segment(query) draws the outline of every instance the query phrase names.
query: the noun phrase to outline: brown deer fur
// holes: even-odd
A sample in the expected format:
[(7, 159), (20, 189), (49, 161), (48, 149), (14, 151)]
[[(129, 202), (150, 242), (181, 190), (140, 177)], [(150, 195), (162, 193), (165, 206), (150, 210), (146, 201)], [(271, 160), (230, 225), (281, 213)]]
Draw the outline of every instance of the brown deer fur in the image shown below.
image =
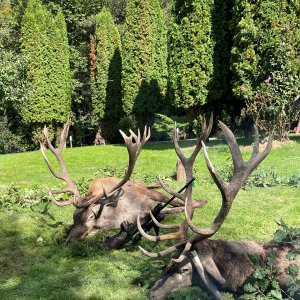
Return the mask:
[[(236, 293), (242, 292), (242, 288), (247, 278), (254, 270), (253, 264), (249, 258), (249, 255), (253, 256), (266, 258), (271, 251), (275, 252), (279, 255), (274, 265), (280, 268), (278, 279), (281, 287), (285, 290), (287, 280), (291, 279), (284, 271), (287, 266), (291, 263), (296, 263), (300, 268), (300, 256), (297, 256), (295, 260), (291, 261), (286, 258), (286, 254), (291, 249), (285, 246), (277, 246), (270, 244), (260, 244), (250, 241), (235, 241), (213, 240), (204, 240), (204, 241), (193, 245), (191, 250), (196, 250), (201, 261), (209, 267), (210, 272), (206, 271), (206, 274), (213, 273), (213, 276), (209, 276), (210, 280), (220, 289)], [(173, 291), (177, 291), (190, 286), (200, 286), (206, 290), (206, 288), (190, 260), (188, 256), (186, 259), (179, 264), (171, 262), (165, 270), (160, 278), (150, 290), (150, 299), (154, 300), (158, 300), (167, 294)], [(212, 279), (214, 277), (218, 277), (218, 271), (225, 280), (223, 285)], [(300, 299), (300, 294), (297, 294), (295, 299)]]

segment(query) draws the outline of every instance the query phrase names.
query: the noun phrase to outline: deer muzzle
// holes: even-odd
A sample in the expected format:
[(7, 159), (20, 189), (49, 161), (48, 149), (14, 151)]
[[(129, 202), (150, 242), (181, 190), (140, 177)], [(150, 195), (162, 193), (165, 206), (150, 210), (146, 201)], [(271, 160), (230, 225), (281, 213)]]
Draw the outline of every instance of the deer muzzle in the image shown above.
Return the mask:
[(73, 225), (68, 237), (65, 242), (65, 244), (71, 243), (70, 242), (74, 239), (81, 239), (87, 236), (91, 230), (88, 228), (84, 226), (75, 226)]

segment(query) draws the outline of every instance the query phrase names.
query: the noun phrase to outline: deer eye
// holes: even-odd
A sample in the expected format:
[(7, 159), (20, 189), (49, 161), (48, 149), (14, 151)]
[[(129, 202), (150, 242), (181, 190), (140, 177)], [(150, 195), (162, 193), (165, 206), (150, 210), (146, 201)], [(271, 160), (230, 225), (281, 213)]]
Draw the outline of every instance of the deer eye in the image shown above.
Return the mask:
[(92, 214), (91, 216), (90, 214), (90, 219), (94, 218), (94, 214)]

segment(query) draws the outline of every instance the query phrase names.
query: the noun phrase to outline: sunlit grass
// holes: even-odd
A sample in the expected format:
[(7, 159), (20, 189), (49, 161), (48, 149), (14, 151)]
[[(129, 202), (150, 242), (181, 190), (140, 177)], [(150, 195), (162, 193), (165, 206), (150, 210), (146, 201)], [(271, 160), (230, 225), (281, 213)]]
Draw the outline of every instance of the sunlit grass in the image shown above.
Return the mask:
[[(103, 247), (103, 240), (111, 233), (103, 232), (67, 247), (62, 244), (67, 229), (72, 223), (72, 207), (59, 208), (51, 204), (42, 203), (31, 208), (0, 209), (0, 299), (141, 299), (147, 299), (148, 290), (158, 277), (170, 257), (154, 260), (142, 255), (134, 245), (127, 245), (125, 249), (108, 252)], [(263, 241), (269, 241), (277, 227), (276, 221), (283, 219), (290, 225), (299, 227), (300, 189), (293, 187), (279, 185), (268, 188), (255, 188), (240, 191), (224, 224), (214, 238)], [(43, 190), (59, 186), (58, 181), (51, 176), (39, 151), (8, 155), (0, 155), (0, 189), (5, 189), (13, 183), (23, 189), (36, 187)], [(82, 178), (89, 179), (93, 178), (93, 174), (105, 166), (115, 165), (123, 169), (127, 163), (127, 152), (125, 146), (115, 145), (66, 149), (64, 156), (71, 177), (77, 181)], [(137, 163), (133, 178), (142, 182), (147, 178), (154, 178), (158, 174), (162, 175), (173, 189), (178, 189), (184, 184), (173, 180), (177, 158), (171, 144), (167, 142), (146, 145)], [(193, 222), (198, 226), (209, 226), (219, 209), (221, 200), (219, 192), (208, 173), (201, 152), (195, 164), (196, 185), (194, 191), (194, 199), (206, 199), (208, 204), (195, 212)], [(260, 167), (265, 170), (272, 169), (276, 175), (289, 177), (300, 172), (300, 143), (295, 136), (296, 142), (273, 150)], [(208, 142), (208, 152), (217, 169), (221, 169), (230, 162), (230, 155), (226, 145), (221, 140)], [(169, 299), (205, 299), (201, 291), (196, 288), (173, 294)], [(183, 141), (182, 145), (189, 154), (194, 141)], [(184, 216), (168, 217), (165, 222), (172, 223), (181, 221)], [(143, 247), (151, 251), (153, 246), (150, 242), (142, 241)], [(156, 246), (155, 250), (163, 249), (172, 242), (166, 242)], [(244, 157), (249, 157), (250, 153), (249, 147), (242, 147)], [(250, 145), (250, 141), (239, 140), (245, 146)], [(233, 299), (231, 295), (226, 295), (226, 299)], [(47, 153), (52, 162), (51, 154)]]

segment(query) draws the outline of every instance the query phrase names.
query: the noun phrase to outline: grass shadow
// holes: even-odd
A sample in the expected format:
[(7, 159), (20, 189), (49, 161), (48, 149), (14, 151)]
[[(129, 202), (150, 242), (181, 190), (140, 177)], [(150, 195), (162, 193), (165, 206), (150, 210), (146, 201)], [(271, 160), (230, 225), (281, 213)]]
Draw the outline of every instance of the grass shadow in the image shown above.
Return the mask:
[(0, 266), (0, 299), (56, 299), (60, 298), (67, 299), (83, 299), (73, 290), (82, 285), (80, 278), (69, 263), (64, 260), (64, 257), (56, 254), (63, 252), (60, 245), (44, 245), (42, 240), (28, 234), (27, 230), (22, 227), (27, 222), (14, 217), (14, 212), (10, 215), (5, 215), (2, 211), (1, 215), (0, 230), (1, 243), (0, 250), (1, 255)]
[(290, 134), (289, 137), (289, 139), (296, 142), (296, 143), (300, 143), (300, 135), (292, 134)]

